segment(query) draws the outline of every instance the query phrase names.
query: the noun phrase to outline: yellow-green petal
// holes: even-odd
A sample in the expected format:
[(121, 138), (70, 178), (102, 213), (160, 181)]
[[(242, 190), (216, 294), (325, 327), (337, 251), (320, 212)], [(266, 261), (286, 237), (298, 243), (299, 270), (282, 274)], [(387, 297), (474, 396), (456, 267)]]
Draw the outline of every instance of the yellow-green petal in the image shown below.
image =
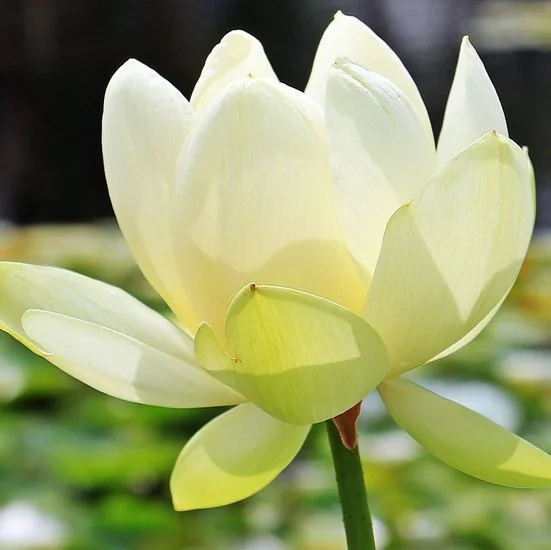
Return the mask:
[(432, 178), (422, 194), (409, 204), (401, 208), (392, 216), (386, 229), (380, 255), (366, 302), (365, 318), (382, 337), (389, 352), (392, 373), (403, 373), (432, 359), (460, 340), (478, 325), (501, 301), (515, 280), (527, 250), (534, 222), (534, 203), (532, 193), (532, 178), (524, 151), (506, 137), (490, 132), (462, 151)]
[(170, 485), (175, 509), (179, 511), (216, 507), (232, 503), (248, 497), (265, 487), (289, 464), (299, 451), (309, 431), (310, 426), (293, 426), (282, 422), (266, 414), (252, 404), (244, 404), (226, 412), (209, 423), (193, 436), (184, 448), (178, 458), (173, 471)]
[(199, 364), (214, 376), (246, 397), (269, 414), (291, 424), (311, 424), (336, 416), (354, 405), (372, 391), (388, 372), (387, 352), (379, 336), (364, 320), (332, 302), (300, 291), (277, 287), (251, 285), (244, 288), (232, 302), (227, 315), (225, 331), (229, 353), (223, 349), (208, 325), (202, 325), (196, 334), (195, 349)]
[(166, 407), (182, 408), (232, 405), (245, 401), (241, 396), (192, 363), (184, 361), (127, 335), (93, 323), (47, 311), (28, 310), (23, 317), (22, 324), (27, 334), (39, 347), (44, 357), (63, 371), (103, 393), (128, 401)]
[(200, 320), (208, 322), (219, 337), (223, 334), (224, 315), (237, 292), (250, 281), (295, 288), (331, 299), (356, 312), (361, 311), (366, 289), (359, 277), (343, 238), (334, 203), (328, 147), (324, 131), (323, 111), (304, 94), (275, 81), (252, 76), (232, 82), (204, 111), (186, 144), (180, 158), (178, 191), (174, 205), (172, 225), (174, 240), (177, 244), (180, 269), (194, 309)]
[(475, 339), (487, 326), (492, 320), (505, 301), (510, 291), (508, 291), (492, 310), (469, 332), (463, 337), (448, 348), (431, 359), (430, 362), (436, 361), (451, 355), (467, 345)]
[(551, 456), (528, 442), (473, 411), (420, 387), (406, 379), (394, 378), (386, 381), (380, 386), (379, 391), (390, 413), (397, 423), (432, 454), (449, 465), (474, 477), (499, 485), (523, 488), (551, 488)]
[(22, 317), (27, 310), (36, 309), (57, 313), (83, 320), (120, 332), (138, 340), (154, 348), (189, 362), (194, 361), (193, 341), (166, 318), (143, 304), (126, 292), (113, 286), (68, 270), (51, 267), (0, 261), (0, 328), (19, 340), (33, 351), (37, 352), (36, 346), (29, 338), (22, 326)]

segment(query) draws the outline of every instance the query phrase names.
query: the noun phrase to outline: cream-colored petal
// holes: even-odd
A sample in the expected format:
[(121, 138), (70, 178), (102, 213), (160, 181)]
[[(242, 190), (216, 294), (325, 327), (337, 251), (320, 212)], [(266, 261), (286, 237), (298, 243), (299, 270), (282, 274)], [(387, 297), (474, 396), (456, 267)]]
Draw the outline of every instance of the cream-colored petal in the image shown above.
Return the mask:
[(375, 388), (388, 372), (388, 357), (380, 337), (363, 319), (333, 303), (309, 294), (284, 288), (251, 285), (244, 288), (233, 301), (226, 318), (226, 333), (229, 355), (223, 349), (208, 325), (202, 325), (196, 333), (195, 348), (198, 362), (208, 372), (249, 399), (272, 416), (293, 424), (309, 424), (322, 421), (342, 413), (360, 401)]
[(200, 77), (193, 91), (190, 102), (195, 112), (201, 111), (213, 101), (217, 94), (221, 92), (234, 80), (249, 76), (259, 77), (278, 80), (267, 58), (262, 45), (256, 38), (243, 31), (238, 30), (229, 32), (211, 52), (206, 61)]
[(180, 92), (153, 70), (134, 60), (129, 60), (115, 73), (107, 87), (104, 104), (102, 139), (104, 166), (110, 196), (118, 222), (140, 268), (148, 280), (188, 328), (195, 326), (197, 321), (194, 314), (190, 308), (175, 265), (174, 251), (171, 242), (169, 209), (173, 203), (177, 161), (182, 147), (194, 122), (190, 105)]
[(112, 396), (134, 402), (167, 407), (200, 407), (230, 405), (243, 402), (243, 398), (198, 367), (152, 347), (132, 337), (90, 322), (46, 311), (28, 310), (23, 317), (22, 324), (27, 336), (37, 344), (45, 358), (72, 376), (100, 391)]
[(33, 343), (29, 341), (21, 323), (24, 313), (30, 309), (38, 309), (82, 319), (125, 334), (161, 351), (189, 362), (194, 361), (193, 340), (176, 327), (167, 319), (118, 288), (67, 270), (49, 267), (0, 261), (0, 329), (5, 330), (31, 349), (37, 351)]
[(523, 439), (513, 434), (479, 414), (454, 402), (439, 396), (404, 379), (396, 378), (385, 381), (380, 387), (379, 391), (388, 410), (397, 423), (424, 447), (438, 458), (447, 464), (474, 477), (499, 485), (524, 488), (551, 488), (551, 456)]
[(431, 359), (430, 362), (436, 361), (446, 357), (454, 353), (467, 345), (475, 339), (489, 324), (503, 304), (509, 293), (508, 290), (503, 297), (491, 311), (468, 333), (448, 348)]
[(456, 156), (431, 181), (423, 193), (411, 203), (398, 210), (389, 221), (380, 256), (365, 307), (365, 318), (380, 334), (389, 350), (392, 372), (401, 373), (424, 363), (442, 352), (462, 338), (478, 325), (503, 298), (515, 280), (527, 250), (534, 222), (534, 206), (531, 187), (531, 177), (524, 152), (507, 138), (490, 132)]
[(462, 42), (456, 72), (448, 99), (442, 128), (438, 142), (438, 162), (441, 167), (460, 151), (466, 147), (486, 133), (493, 130), (505, 136), (508, 135), (506, 122), (502, 107), (495, 89), (480, 58), (466, 36)]
[(427, 111), (416, 85), (401, 61), (391, 48), (367, 26), (356, 18), (337, 12), (333, 20), (324, 32), (318, 47), (309, 81), (305, 92), (323, 107), (325, 103), (326, 83), (329, 69), (337, 58), (343, 57), (367, 69), (383, 76), (395, 84), (407, 96), (414, 107), (430, 142), (434, 143), (433, 133)]
[(399, 207), (417, 196), (435, 170), (436, 158), (433, 144), (429, 139), (410, 101), (392, 82), (376, 73), (367, 70), (341, 58), (329, 71), (326, 100), (326, 121), (331, 151), (334, 186), (341, 222), (351, 250), (368, 275), (372, 277), (379, 253), (384, 231), (389, 218)]
[[(492, 310), (467, 334), (462, 338), (447, 349), (435, 356), (431, 361), (435, 361), (451, 355), (471, 342), (482, 332), (494, 317), (497, 312), (500, 308), (507, 297), (511, 288), (509, 290)], [(536, 207), (535, 202), (535, 180), (533, 167), (529, 157), (527, 148), (523, 146), (523, 151), (525, 154), (528, 174), (531, 181), (531, 187), (534, 212)]]
[(301, 93), (277, 82), (255, 78), (247, 78), (235, 82), (205, 111), (184, 149), (179, 170), (179, 188), (175, 203), (174, 229), (181, 272), (186, 279), (194, 309), (201, 319), (209, 323), (220, 338), (223, 334), (224, 315), (235, 294), (250, 281), (291, 287), (310, 292), (333, 300), (349, 308), (360, 312), (365, 291), (344, 243), (334, 207), (327, 141), (324, 132), (323, 114), (318, 106)]
[(183, 449), (175, 465), (171, 479), (171, 490), (175, 509), (179, 511), (216, 507), (232, 503), (251, 496), (266, 486), (291, 462), (300, 449), (309, 431), (310, 426), (293, 426), (279, 421), (263, 412), (252, 404), (243, 404), (214, 419), (193, 436)]

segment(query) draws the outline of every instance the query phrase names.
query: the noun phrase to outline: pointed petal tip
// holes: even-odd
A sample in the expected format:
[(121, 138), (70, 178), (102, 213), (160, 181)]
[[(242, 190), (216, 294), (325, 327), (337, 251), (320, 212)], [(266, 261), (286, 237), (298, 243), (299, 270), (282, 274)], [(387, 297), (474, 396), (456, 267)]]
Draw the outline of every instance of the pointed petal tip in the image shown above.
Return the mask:
[(464, 148), (486, 132), (493, 128), (503, 135), (508, 135), (507, 125), (502, 107), (496, 90), (489, 76), (479, 55), (467, 36), (462, 38), (455, 74), (447, 103), (438, 145), (439, 166), (442, 166)]
[[(208, 508), (208, 506), (199, 506), (194, 502), (184, 498), (182, 494), (173, 487), (173, 482), (171, 476), (170, 489), (171, 491), (172, 505), (175, 512), (185, 512), (202, 509)], [(222, 506), (225, 504), (220, 504), (217, 506)]]
[[(259, 47), (263, 52), (263, 47), (260, 41), (254, 36), (243, 30), (232, 30), (226, 34), (215, 48), (223, 49), (224, 48), (231, 48), (231, 57), (245, 56), (255, 47)], [(230, 52), (228, 49), (228, 55)]]
[[(182, 490), (181, 485), (180, 474), (175, 468), (171, 474), (170, 483), (170, 489), (172, 505), (175, 512), (188, 512), (196, 510), (204, 510), (209, 508), (226, 506), (247, 498), (246, 496), (241, 498), (225, 502), (218, 500), (211, 504), (208, 500), (199, 498), (195, 495), (193, 490), (189, 491), (189, 493)], [(206, 485), (210, 485), (209, 480), (205, 480)], [(205, 429), (209, 424), (201, 429), (199, 433)]]
[[(470, 147), (477, 148), (488, 148), (488, 154), (502, 147), (508, 149), (515, 149), (519, 146), (509, 138), (501, 133), (498, 129), (491, 129), (482, 135), (461, 151), (464, 151)], [(457, 159), (459, 155), (456, 155), (452, 160)], [(491, 147), (495, 147), (497, 149), (492, 149)]]
[(339, 27), (342, 31), (347, 32), (366, 32), (370, 34), (375, 34), (371, 27), (366, 24), (355, 16), (345, 13), (340, 10), (338, 10), (334, 15), (332, 20), (328, 26), (329, 27)]
[(222, 39), (221, 42), (236, 40), (257, 41), (256, 37), (245, 31), (240, 29), (230, 30)]
[(122, 67), (129, 66), (142, 67), (146, 67), (148, 66), (135, 58), (132, 57), (127, 59), (121, 66)]
[(356, 17), (347, 13), (345, 13), (341, 10), (337, 10), (334, 15), (333, 17), (333, 21), (343, 21), (341, 22), (350, 21), (357, 21), (364, 25), (364, 23), (362, 22)]
[[(175, 512), (188, 512), (198, 510), (206, 510), (214, 507), (219, 508), (240, 502), (248, 498), (254, 494), (237, 497), (230, 497), (225, 501), (216, 501), (213, 503), (199, 499), (193, 494), (183, 494), (182, 492), (172, 480), (173, 478), (171, 477), (170, 487), (172, 503), (173, 508)], [(259, 487), (256, 493), (265, 487)]]
[(334, 31), (340, 29), (341, 32), (366, 32), (370, 34), (374, 34), (373, 30), (356, 16), (345, 13), (341, 10), (335, 11), (335, 13), (326, 30), (330, 28)]
[(129, 58), (117, 69), (111, 78), (108, 85), (108, 89), (112, 87), (113, 82), (121, 84), (121, 80), (140, 73), (145, 74), (149, 74), (155, 71), (140, 61), (134, 58)]
[(461, 40), (460, 48), (459, 57), (458, 61), (460, 61), (462, 57), (467, 56), (471, 56), (466, 58), (478, 60), (481, 64), (481, 62), (479, 55), (471, 40), (469, 35), (464, 35)]
[(338, 56), (334, 61), (332, 65), (332, 68), (345, 70), (351, 63), (348, 57), (344, 56)]
[(147, 67), (147, 66), (135, 58), (130, 57), (132, 58), (128, 58), (118, 69), (117, 72), (121, 70), (122, 69), (136, 68), (140, 68)]
[(213, 49), (207, 58), (200, 77), (192, 93), (190, 103), (196, 111), (202, 110), (213, 101), (216, 96), (235, 80), (254, 75), (276, 80), (278, 80), (266, 56), (262, 43), (252, 35), (242, 30), (233, 30), (226, 34)]

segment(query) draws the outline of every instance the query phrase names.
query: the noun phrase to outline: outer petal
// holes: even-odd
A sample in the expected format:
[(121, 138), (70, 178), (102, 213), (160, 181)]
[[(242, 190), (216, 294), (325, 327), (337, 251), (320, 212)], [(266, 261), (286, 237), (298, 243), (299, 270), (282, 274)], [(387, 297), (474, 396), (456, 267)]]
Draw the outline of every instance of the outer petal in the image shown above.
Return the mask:
[(198, 362), (211, 374), (244, 395), (272, 416), (293, 424), (310, 424), (331, 418), (352, 407), (373, 390), (388, 372), (387, 354), (381, 339), (373, 329), (359, 317), (329, 301), (302, 292), (276, 287), (259, 287), (250, 284), (237, 295), (228, 312), (226, 323), (226, 336), (231, 355), (227, 355), (208, 326), (203, 324), (196, 333), (195, 346)]
[(417, 196), (435, 170), (436, 160), (434, 149), (410, 101), (391, 81), (350, 62), (340, 59), (329, 71), (326, 101), (326, 119), (331, 149), (335, 190), (343, 227), (351, 249), (357, 259), (369, 275), (373, 275), (385, 228), (389, 218), (399, 207)]
[(508, 135), (506, 122), (502, 107), (495, 89), (477, 53), (466, 36), (462, 43), (455, 75), (446, 108), (442, 129), (438, 143), (438, 161), (441, 166), (463, 149), (487, 132), (494, 130), (503, 135)]
[(131, 337), (95, 324), (55, 313), (30, 309), (23, 317), (23, 327), (30, 338), (37, 343), (46, 359), (72, 376), (97, 389), (112, 396), (130, 401), (167, 407), (196, 407), (230, 405), (243, 402), (243, 398), (200, 369)]
[(31, 349), (36, 352), (36, 347), (28, 338), (20, 321), (28, 309), (39, 309), (61, 314), (91, 322), (120, 332), (138, 340), (152, 347), (187, 361), (194, 361), (193, 341), (167, 319), (146, 306), (127, 293), (115, 287), (64, 269), (7, 262), (0, 262), (0, 328), (9, 333)]
[(408, 97), (415, 109), (431, 143), (433, 143), (433, 136), (429, 118), (424, 103), (412, 78), (398, 57), (389, 46), (368, 27), (356, 18), (337, 12), (334, 19), (324, 33), (318, 47), (309, 81), (305, 92), (322, 106), (325, 102), (327, 72), (337, 58), (345, 57), (371, 71), (378, 73), (394, 83)]
[(489, 324), (503, 304), (509, 293), (508, 290), (503, 297), (491, 311), (469, 332), (463, 337), (448, 348), (430, 360), (432, 362), (446, 357), (454, 353), (467, 345), (475, 339)]
[(246, 32), (237, 30), (229, 32), (212, 51), (208, 57), (200, 77), (195, 87), (190, 100), (193, 109), (198, 113), (211, 103), (217, 94), (223, 90), (234, 80), (249, 76), (261, 77), (278, 80), (267, 58), (261, 43), (255, 38)]
[(264, 413), (252, 404), (243, 404), (216, 418), (194, 435), (184, 448), (175, 465), (171, 480), (171, 490), (175, 509), (180, 511), (193, 509), (214, 507), (228, 504), (244, 499), (259, 491), (273, 480), (293, 459), (301, 447), (311, 426), (292, 426), (279, 421)]
[(320, 295), (359, 311), (365, 292), (341, 235), (334, 206), (328, 150), (323, 127), (323, 114), (320, 108), (299, 92), (281, 84), (257, 78), (246, 78), (232, 84), (205, 112), (185, 147), (181, 160), (179, 190), (175, 206), (174, 230), (179, 246), (180, 268), (200, 319), (209, 322), (219, 337), (223, 334), (224, 315), (235, 294), (249, 281), (287, 286)]
[(442, 461), (463, 472), (486, 481), (504, 486), (530, 488), (551, 487), (551, 456), (524, 440), (475, 412), (420, 387), (403, 379), (391, 379), (383, 383), (379, 390), (390, 413), (397, 423), (430, 452)]
[(190, 308), (175, 265), (174, 251), (171, 244), (168, 211), (173, 202), (174, 194), (175, 172), (180, 151), (193, 123), (193, 116), (187, 100), (170, 84), (155, 72), (137, 61), (131, 59), (117, 71), (108, 85), (105, 96), (102, 135), (103, 156), (110, 197), (121, 229), (139, 265), (145, 276), (187, 327), (194, 327), (196, 323), (194, 315)]
[(390, 353), (392, 373), (404, 372), (429, 360), (462, 338), (484, 319), (505, 295), (515, 280), (527, 249), (534, 221), (534, 208), (529, 171), (525, 153), (507, 138), (490, 133), (463, 151), (435, 176), (421, 196), (395, 213), (389, 222), (365, 310), (366, 319), (381, 335)]
[[(512, 286), (498, 303), (473, 329), (462, 338), (447, 349), (430, 360), (435, 361), (451, 355), (471, 342), (483, 331), (493, 318), (504, 302), (508, 295)], [(529, 157), (527, 148), (523, 146), (523, 152), (524, 152), (527, 165), (527, 170), (530, 180), (534, 212), (536, 207), (535, 202), (535, 180), (533, 167)]]

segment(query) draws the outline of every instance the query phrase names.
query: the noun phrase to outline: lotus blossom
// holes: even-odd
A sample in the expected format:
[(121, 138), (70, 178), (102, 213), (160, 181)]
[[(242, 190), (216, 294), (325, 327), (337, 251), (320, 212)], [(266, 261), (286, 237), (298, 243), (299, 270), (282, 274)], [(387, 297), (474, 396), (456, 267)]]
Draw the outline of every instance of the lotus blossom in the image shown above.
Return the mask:
[(438, 458), (461, 471), (492, 483), (520, 487), (551, 487), (551, 459), (547, 454), (480, 415), (432, 393), (404, 377), (410, 370), (452, 353), (471, 341), (489, 323), (514, 283), (527, 250), (534, 223), (533, 173), (527, 152), (510, 140), (499, 98), (473, 46), (464, 38), (437, 148), (424, 104), (415, 83), (395, 53), (361, 21), (339, 13), (322, 36), (305, 93), (279, 82), (258, 40), (243, 31), (230, 32), (211, 52), (189, 101), (155, 71), (132, 59), (113, 75), (105, 95), (102, 140), (106, 178), (117, 220), (141, 270), (178, 319), (176, 325), (117, 288), (65, 270), (14, 263), (0, 263), (0, 319), (3, 329), (70, 375), (113, 397), (163, 407), (233, 406), (190, 438), (177, 460), (170, 485), (177, 510), (211, 507), (231, 503), (252, 495), (273, 480), (295, 457), (313, 424), (341, 415), (377, 388), (393, 419)]

